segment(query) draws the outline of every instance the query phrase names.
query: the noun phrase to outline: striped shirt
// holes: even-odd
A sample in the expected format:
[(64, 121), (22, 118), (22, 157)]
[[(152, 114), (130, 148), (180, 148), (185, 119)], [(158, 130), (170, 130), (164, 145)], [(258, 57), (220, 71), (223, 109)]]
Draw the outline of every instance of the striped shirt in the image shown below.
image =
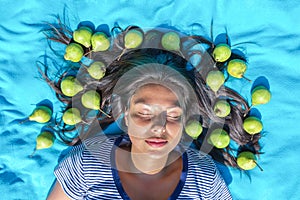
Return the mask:
[[(116, 148), (123, 142), (129, 141), (124, 137), (110, 138), (101, 136), (97, 136), (86, 140), (81, 144), (73, 147), (62, 160), (56, 168), (54, 172), (64, 191), (71, 199), (100, 200), (105, 200), (130, 199), (127, 195), (123, 188), (117, 171), (115, 167), (114, 154)], [(182, 200), (201, 200), (203, 199), (212, 200), (216, 199), (221, 200), (227, 200), (232, 199), (229, 191), (224, 181), (210, 156), (201, 153), (191, 149), (187, 149), (182, 155), (183, 168), (179, 182), (174, 192), (168, 199), (173, 200), (177, 199)]]

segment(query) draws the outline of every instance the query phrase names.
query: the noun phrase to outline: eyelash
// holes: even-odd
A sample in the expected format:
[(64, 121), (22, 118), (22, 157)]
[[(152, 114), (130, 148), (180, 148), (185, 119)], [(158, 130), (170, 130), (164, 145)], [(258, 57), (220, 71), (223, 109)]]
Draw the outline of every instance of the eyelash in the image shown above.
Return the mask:
[(146, 120), (150, 120), (152, 118), (152, 114), (144, 113), (138, 113), (138, 116), (143, 119)]
[(167, 118), (169, 118), (173, 120), (177, 120), (176, 121), (182, 118), (180, 117), (182, 116), (167, 116)]
[[(139, 112), (138, 114), (142, 119), (147, 120), (152, 120), (150, 119), (154, 116), (151, 114), (145, 113), (141, 113)], [(175, 121), (179, 121), (181, 118), (181, 116), (167, 116), (167, 121), (172, 121), (170, 122)]]

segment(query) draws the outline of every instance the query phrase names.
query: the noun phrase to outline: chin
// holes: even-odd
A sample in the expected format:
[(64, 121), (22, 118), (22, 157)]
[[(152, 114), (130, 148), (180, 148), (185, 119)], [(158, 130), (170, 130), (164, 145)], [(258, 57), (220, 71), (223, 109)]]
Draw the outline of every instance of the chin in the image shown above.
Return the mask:
[(151, 158), (156, 159), (160, 159), (169, 155), (171, 151), (175, 148), (166, 147), (165, 148), (155, 149), (150, 149), (147, 153), (147, 155)]

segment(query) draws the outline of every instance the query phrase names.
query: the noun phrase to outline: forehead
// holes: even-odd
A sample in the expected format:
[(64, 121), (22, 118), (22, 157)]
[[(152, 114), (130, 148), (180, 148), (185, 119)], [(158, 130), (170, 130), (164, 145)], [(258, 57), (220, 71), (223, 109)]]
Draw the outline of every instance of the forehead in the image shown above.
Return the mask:
[(138, 104), (159, 105), (169, 107), (179, 107), (179, 103), (177, 95), (171, 90), (168, 88), (162, 85), (158, 84), (148, 84), (139, 88), (132, 97), (130, 104), (133, 105)]

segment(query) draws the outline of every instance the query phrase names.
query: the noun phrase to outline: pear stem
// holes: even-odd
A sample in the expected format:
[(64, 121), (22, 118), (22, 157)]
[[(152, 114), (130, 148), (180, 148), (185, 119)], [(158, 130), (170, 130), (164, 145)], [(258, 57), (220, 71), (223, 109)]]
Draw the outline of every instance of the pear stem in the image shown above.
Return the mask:
[(88, 70), (88, 67), (84, 65), (81, 66), (86, 70)]
[(246, 111), (244, 114), (244, 117), (248, 114), (251, 109), (253, 105), (251, 105)]
[(27, 119), (20, 121), (19, 124), (22, 124), (30, 120), (29, 119), (28, 117)]
[(93, 51), (91, 50), (90, 50), (83, 55), (83, 56), (87, 56), (88, 55)]
[(125, 47), (119, 56), (118, 56), (117, 60), (118, 62), (123, 55), (127, 49)]
[(111, 116), (110, 115), (106, 113), (102, 110), (99, 108), (99, 111), (105, 115), (109, 118), (111, 118)]
[(244, 76), (241, 77), (245, 79), (249, 82), (250, 82), (253, 81), (248, 78)]
[(185, 57), (180, 49), (179, 51), (178, 49), (179, 54), (183, 57), (181, 58), (185, 58)]
[(262, 167), (254, 160), (255, 164), (257, 165), (260, 170), (260, 171), (264, 171)]
[(34, 150), (30, 156), (28, 157), (32, 158), (35, 153), (37, 149), (35, 147)]
[(91, 55), (92, 50), (89, 46), (88, 50), (89, 48), (89, 53), (90, 53), (88, 57), (91, 59), (92, 59), (92, 53)]

